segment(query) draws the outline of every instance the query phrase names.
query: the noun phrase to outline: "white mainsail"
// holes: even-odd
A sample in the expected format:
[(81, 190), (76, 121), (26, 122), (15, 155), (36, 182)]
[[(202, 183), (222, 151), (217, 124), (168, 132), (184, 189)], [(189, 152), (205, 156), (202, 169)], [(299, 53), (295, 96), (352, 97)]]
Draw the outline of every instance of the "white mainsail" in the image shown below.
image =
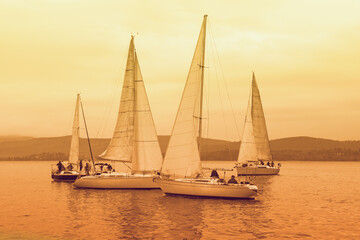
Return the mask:
[(72, 135), (70, 147), (69, 156), (69, 162), (75, 164), (77, 164), (79, 159), (79, 108), (80, 98), (80, 94), (77, 94), (76, 106), (75, 109), (73, 125), (72, 130)]
[(238, 162), (241, 163), (252, 161), (264, 160), (265, 161), (271, 161), (272, 159), (268, 137), (265, 119), (262, 106), (259, 90), (256, 81), (254, 73), (253, 75), (251, 92), (247, 112), (245, 119), (243, 134), (238, 158)]
[(170, 175), (177, 177), (194, 177), (202, 173), (198, 142), (201, 137), (201, 131), (202, 87), (204, 67), (205, 38), (206, 32), (206, 20), (207, 16), (205, 15), (192, 61), (185, 86), (180, 104), (175, 121), (164, 160), (161, 171), (163, 174)]
[(135, 50), (133, 35), (130, 42), (130, 44), (124, 82), (121, 97), (119, 112), (117, 122), (113, 136), (107, 149), (100, 157), (101, 159), (128, 162), (132, 162), (132, 173), (159, 170), (162, 163), (162, 156), (158, 139), (153, 119), (144, 84), (139, 64)]
[(130, 43), (123, 85), (120, 102), (120, 105), (116, 124), (113, 136), (107, 149), (99, 156), (101, 159), (117, 161), (130, 162), (132, 161), (133, 142), (134, 124), (134, 77), (135, 75), (134, 70), (135, 66), (134, 44), (134, 40), (132, 36)]
[(261, 100), (259, 91), (255, 77), (255, 75), (253, 72), (252, 87), (252, 113), (253, 128), (256, 145), (257, 146), (258, 158), (260, 160), (271, 161), (272, 159), (270, 148), (266, 124)]
[(134, 75), (135, 83), (135, 109), (134, 138), (132, 162), (132, 172), (143, 172), (157, 170), (161, 169), (162, 159), (163, 159), (153, 119), (144, 84), (138, 60), (136, 52), (135, 53), (135, 77)]

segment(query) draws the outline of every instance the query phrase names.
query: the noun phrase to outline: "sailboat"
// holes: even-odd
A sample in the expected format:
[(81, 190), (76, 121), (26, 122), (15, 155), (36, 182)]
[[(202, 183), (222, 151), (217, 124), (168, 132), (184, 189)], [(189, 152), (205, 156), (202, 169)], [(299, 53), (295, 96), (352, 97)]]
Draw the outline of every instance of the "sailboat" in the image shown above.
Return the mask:
[[(247, 111), (244, 125), (243, 136), (238, 157), (238, 162), (236, 166), (237, 172), (239, 176), (254, 175), (275, 175), (279, 173), (280, 169), (280, 165), (276, 166), (273, 163), (272, 158), (264, 114), (260, 94), (254, 73), (253, 72), (251, 92), (249, 99)], [(267, 165), (263, 163), (267, 161)]]
[(206, 25), (207, 15), (205, 15), (203, 21), (200, 33), (192, 61), (185, 86), (180, 104), (172, 131), (160, 174), (160, 178), (156, 180), (162, 191), (166, 194), (188, 195), (192, 196), (230, 198), (253, 198), (257, 193), (257, 188), (254, 184), (244, 183), (229, 184), (217, 179), (203, 177), (200, 156), (200, 141), (202, 137), (202, 112), (204, 71), (205, 49)]
[(112, 172), (102, 173), (98, 175), (86, 176), (79, 178), (75, 181), (74, 186), (78, 188), (116, 188), (120, 189), (129, 188), (138, 188), (142, 189), (153, 188), (160, 188), (153, 180), (154, 175), (160, 170), (161, 164), (163, 159), (153, 119), (142, 76), (134, 44), (134, 38), (132, 35), (130, 43), (123, 86), (121, 96), (119, 111), (116, 126), (111, 140), (106, 150), (99, 157), (101, 160), (122, 162), (127, 166), (131, 164), (131, 172)]
[(79, 134), (79, 116), (80, 98), (80, 94), (77, 94), (77, 98), (76, 103), (74, 118), (72, 130), (72, 134), (70, 148), (69, 157), (68, 161), (59, 162), (59, 163), (52, 165), (52, 179), (59, 181), (74, 181), (78, 176), (80, 172), (79, 159), (79, 139), (80, 141)]

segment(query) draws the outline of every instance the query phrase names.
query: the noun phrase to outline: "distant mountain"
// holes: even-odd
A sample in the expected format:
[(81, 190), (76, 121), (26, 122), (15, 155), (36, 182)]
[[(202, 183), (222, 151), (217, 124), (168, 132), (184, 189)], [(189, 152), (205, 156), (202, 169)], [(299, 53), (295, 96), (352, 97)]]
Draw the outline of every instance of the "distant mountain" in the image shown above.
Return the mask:
[[(17, 140), (12, 138), (7, 141), (0, 142), (0, 159), (20, 159), (18, 158), (25, 159), (29, 157), (37, 159), (45, 159), (49, 157), (57, 159), (57, 158), (66, 159), (68, 155), (70, 147), (71, 136), (64, 136), (62, 137), (38, 138), (18, 138)], [(224, 159), (228, 160), (235, 159), (234, 156), (236, 155), (239, 148), (239, 142), (230, 142), (221, 140), (209, 139), (202, 139), (202, 158), (211, 159)], [(110, 139), (98, 139), (90, 139), (93, 155), (96, 156), (100, 155), (105, 150), (109, 143)], [(89, 151), (88, 143), (87, 139), (80, 139), (80, 155), (87, 158), (90, 156)], [(159, 136), (159, 141), (161, 150), (164, 156), (169, 139), (169, 136)]]
[(270, 145), (273, 157), (276, 160), (298, 160), (305, 161), (309, 160), (322, 161), (360, 161), (360, 141), (338, 141), (326, 139), (307, 137), (293, 137), (289, 138), (285, 138), (270, 141)]
[(284, 150), (325, 150), (338, 148), (342, 149), (355, 150), (360, 150), (360, 141), (339, 141), (319, 138), (315, 138), (303, 136), (299, 137), (292, 137), (273, 140), (270, 141), (271, 149), (275, 151)]
[(0, 136), (0, 143), (3, 142), (13, 141), (26, 140), (32, 139), (35, 137), (23, 136), (13, 135), (10, 135), (6, 136)]
[[(61, 137), (37, 138), (23, 139), (25, 140), (18, 140), (4, 141), (0, 143), (0, 158), (16, 158), (47, 153), (56, 153), (63, 154), (66, 156), (68, 155), (70, 147), (71, 136), (65, 136)], [(91, 139), (92, 148), (94, 155), (98, 155), (105, 149), (109, 142), (109, 139)], [(88, 146), (87, 139), (80, 139), (80, 155), (89, 157), (89, 150)]]
[[(360, 161), (360, 141), (337, 141), (325, 139), (306, 137), (293, 137), (280, 139), (271, 140), (270, 145), (274, 160), (339, 160)], [(0, 159), (5, 160), (63, 160), (67, 159), (70, 146), (70, 136), (57, 137), (39, 138), (16, 136), (4, 136), (0, 138)], [(209, 160), (237, 160), (240, 142), (234, 142), (212, 139), (202, 139), (201, 158)], [(94, 157), (97, 156), (105, 150), (109, 143), (110, 139), (98, 139), (90, 139)], [(80, 139), (80, 156), (89, 158), (89, 151), (87, 139)], [(160, 147), (164, 155), (169, 140), (169, 136), (159, 136)]]

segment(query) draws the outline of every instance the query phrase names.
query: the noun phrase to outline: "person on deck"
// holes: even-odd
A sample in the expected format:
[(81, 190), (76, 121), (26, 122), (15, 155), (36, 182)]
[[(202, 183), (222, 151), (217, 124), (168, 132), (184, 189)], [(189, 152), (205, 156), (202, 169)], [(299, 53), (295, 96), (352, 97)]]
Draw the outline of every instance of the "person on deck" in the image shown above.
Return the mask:
[(82, 160), (80, 160), (79, 165), (79, 167), (80, 171), (81, 171), (83, 167)]
[(89, 163), (86, 163), (85, 168), (84, 166), (86, 174), (86, 175), (90, 175), (90, 173), (91, 167)]
[(261, 159), (260, 161), (261, 165), (264, 165), (264, 163)]
[(228, 184), (237, 184), (238, 183), (237, 180), (236, 181), (234, 174), (233, 176), (232, 174), (231, 179), (228, 180)]
[(274, 163), (275, 162), (271, 161), (271, 167), (274, 167)]
[(268, 160), (267, 165), (268, 166), (270, 167), (270, 162)]
[(64, 167), (61, 162), (60, 160), (57, 164), (58, 168), (58, 173), (60, 173)]
[(112, 171), (112, 167), (109, 163), (107, 166), (108, 171)]
[(67, 170), (72, 171), (73, 170), (73, 166), (72, 163), (70, 163), (67, 168)]
[(211, 173), (210, 177), (215, 178), (219, 178), (218, 172), (214, 169), (213, 169)]

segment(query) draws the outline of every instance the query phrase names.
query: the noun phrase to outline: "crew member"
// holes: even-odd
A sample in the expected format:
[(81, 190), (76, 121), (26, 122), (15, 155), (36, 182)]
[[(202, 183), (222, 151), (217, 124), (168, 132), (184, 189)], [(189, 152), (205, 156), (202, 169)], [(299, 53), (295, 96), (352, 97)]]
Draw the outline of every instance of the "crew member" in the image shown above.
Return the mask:
[(231, 184), (237, 184), (238, 183), (237, 180), (236, 181), (234, 174), (233, 176), (232, 174), (231, 179), (228, 180), (228, 183)]
[(60, 160), (57, 164), (58, 168), (58, 173), (60, 173), (64, 167), (63, 166)]
[(218, 172), (214, 169), (213, 169), (211, 173), (210, 177), (215, 178), (219, 178)]

